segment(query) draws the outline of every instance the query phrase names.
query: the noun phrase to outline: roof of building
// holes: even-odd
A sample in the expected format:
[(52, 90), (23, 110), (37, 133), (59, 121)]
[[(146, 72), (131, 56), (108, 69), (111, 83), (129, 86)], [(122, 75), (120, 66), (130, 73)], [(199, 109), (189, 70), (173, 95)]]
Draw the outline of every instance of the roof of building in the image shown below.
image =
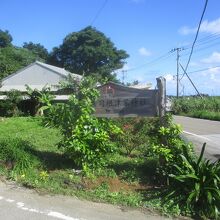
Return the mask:
[(139, 84), (130, 86), (128, 87), (139, 89), (149, 89), (153, 86), (152, 85), (151, 83), (146, 83), (148, 84)]
[[(18, 90), (22, 92), (26, 92), (26, 85), (29, 85), (32, 89), (36, 89), (41, 90), (46, 87), (51, 87), (52, 92), (57, 90), (57, 86), (62, 79), (65, 80), (65, 78), (69, 75), (70, 75), (78, 80), (82, 80), (82, 76), (77, 74), (72, 73), (68, 71), (63, 68), (58, 67), (40, 62), (41, 61), (35, 61), (35, 62), (15, 72), (4, 78), (0, 81), (1, 85), (0, 86), (0, 91), (6, 92), (11, 90), (13, 89)], [(44, 79), (40, 80), (39, 76), (39, 70), (41, 73), (40, 77), (44, 75)], [(18, 76), (20, 74), (23, 74), (24, 71), (27, 74), (22, 79), (22, 75)], [(48, 74), (48, 76), (45, 76), (45, 72), (46, 74), (48, 70), (48, 73), (54, 73), (55, 75)], [(42, 75), (42, 67), (44, 71), (43, 75)], [(35, 69), (31, 68), (35, 66)]]
[(76, 77), (80, 79), (82, 78), (82, 76), (77, 74), (72, 73), (68, 71), (63, 68), (58, 67), (44, 63), (43, 63), (39, 61), (35, 61), (35, 63), (43, 67), (51, 70), (57, 73), (67, 77), (69, 75), (75, 76)]

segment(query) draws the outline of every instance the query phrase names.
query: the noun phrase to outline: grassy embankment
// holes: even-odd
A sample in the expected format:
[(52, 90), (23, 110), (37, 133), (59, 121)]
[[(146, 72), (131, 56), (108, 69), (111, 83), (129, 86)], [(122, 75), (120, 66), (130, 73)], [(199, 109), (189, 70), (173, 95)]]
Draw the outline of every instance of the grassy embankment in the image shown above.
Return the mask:
[(173, 99), (172, 104), (172, 112), (175, 114), (182, 115), (199, 118), (213, 120), (220, 121), (220, 97), (202, 97), (204, 98), (196, 97), (182, 97), (178, 99)]
[(114, 204), (119, 204), (127, 206), (144, 207), (146, 204), (160, 208), (160, 198), (149, 199), (153, 192), (153, 196), (159, 190), (154, 188), (154, 184), (156, 169), (156, 159), (149, 157), (144, 157), (140, 150), (134, 150), (131, 155), (126, 156), (126, 150), (122, 148), (119, 152), (110, 157), (108, 167), (98, 170), (91, 176), (87, 176), (82, 173), (78, 173), (78, 169), (68, 157), (64, 155), (61, 149), (58, 149), (57, 145), (61, 138), (59, 130), (51, 128), (45, 128), (42, 124), (40, 118), (23, 117), (15, 118), (1, 118), (0, 125), (0, 172), (1, 176), (15, 181), (27, 187), (46, 193), (57, 193), (67, 195), (73, 195), (91, 200), (108, 202)]
[[(73, 195), (78, 197), (100, 202), (106, 202), (120, 205), (161, 210), (164, 214), (179, 215), (190, 215), (198, 219), (202, 216), (218, 219), (220, 209), (219, 204), (220, 197), (219, 190), (219, 183), (220, 163), (213, 164), (203, 159), (202, 158), (205, 147), (205, 145), (199, 158), (194, 155), (192, 146), (184, 143), (179, 137), (181, 130), (178, 125), (172, 124), (168, 127), (161, 127), (157, 119), (144, 118), (122, 119), (115, 122), (125, 131), (119, 139), (113, 139), (117, 149), (114, 154), (108, 155), (108, 159), (105, 167), (94, 170), (91, 172), (84, 172), (77, 167), (62, 150), (56, 146), (62, 138), (59, 130), (43, 126), (41, 118), (22, 117), (18, 118), (13, 118), (0, 118), (0, 177), (16, 181), (26, 187), (34, 189), (42, 193), (57, 193), (67, 195)], [(158, 134), (158, 125), (160, 126)], [(161, 140), (163, 144), (159, 144)]]

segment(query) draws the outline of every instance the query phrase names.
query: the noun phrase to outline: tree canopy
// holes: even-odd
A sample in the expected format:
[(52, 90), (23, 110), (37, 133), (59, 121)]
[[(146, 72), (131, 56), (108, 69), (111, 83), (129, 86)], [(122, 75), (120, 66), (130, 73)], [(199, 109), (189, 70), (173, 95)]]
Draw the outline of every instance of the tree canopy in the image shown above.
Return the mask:
[(29, 50), (34, 54), (40, 58), (44, 60), (47, 60), (48, 56), (48, 52), (46, 48), (42, 45), (38, 43), (28, 42), (29, 43), (25, 42), (24, 41), (23, 48), (25, 48)]
[(0, 80), (10, 74), (24, 67), (37, 60), (67, 69), (71, 72), (86, 76), (91, 75), (97, 77), (100, 82), (103, 79), (112, 80), (116, 80), (116, 76), (114, 72), (119, 69), (122, 68), (128, 55), (124, 50), (117, 49), (113, 42), (101, 32), (90, 26), (78, 32), (74, 32), (67, 35), (60, 46), (54, 47), (51, 53), (48, 53), (47, 49), (42, 45), (38, 43), (28, 42), (24, 42), (23, 48), (12, 45), (12, 35), (7, 31), (2, 31), (0, 28)]
[(36, 60), (36, 55), (26, 49), (12, 46), (8, 46), (10, 47), (0, 48), (0, 79), (1, 79), (18, 70), (28, 65)]
[(43, 61), (47, 61), (46, 60), (48, 53), (47, 51), (43, 46), (39, 44), (35, 44), (31, 42), (27, 43), (24, 43), (24, 44), (23, 48), (15, 46), (12, 43), (12, 38), (11, 34), (7, 31), (4, 31), (0, 30), (0, 80), (5, 77), (12, 73), (13, 73), (26, 66), (37, 60)]
[(90, 26), (85, 28), (78, 32), (74, 32), (69, 34), (64, 38), (63, 43), (59, 47), (55, 47), (51, 53), (48, 61), (50, 64), (55, 65), (66, 68), (68, 70), (74, 73), (87, 76), (90, 75), (95, 75), (101, 78), (108, 78), (109, 80), (113, 80), (117, 77), (113, 74), (115, 70), (122, 68), (128, 55), (124, 50), (118, 50), (109, 38), (108, 38), (101, 32)]
[(13, 39), (12, 37), (7, 30), (5, 31), (4, 31), (0, 29), (0, 48), (3, 48), (8, 46), (12, 44), (11, 43)]

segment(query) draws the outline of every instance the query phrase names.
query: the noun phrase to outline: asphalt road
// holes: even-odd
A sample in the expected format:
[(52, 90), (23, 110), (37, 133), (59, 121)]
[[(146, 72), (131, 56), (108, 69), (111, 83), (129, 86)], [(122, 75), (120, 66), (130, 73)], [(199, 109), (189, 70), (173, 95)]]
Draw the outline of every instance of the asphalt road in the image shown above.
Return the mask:
[(196, 152), (200, 153), (202, 146), (205, 141), (206, 143), (205, 157), (213, 161), (220, 159), (220, 122), (218, 121), (213, 121), (193, 118), (181, 116), (174, 116), (174, 121), (179, 124), (182, 125), (183, 129), (183, 136), (189, 141), (193, 143), (194, 143)]
[(57, 220), (55, 219), (62, 220), (131, 220), (162, 220), (167, 219), (151, 212), (143, 212), (138, 210), (125, 208), (121, 208), (117, 206), (80, 200), (72, 197), (55, 195), (56, 196), (44, 195), (40, 195), (32, 190), (26, 189), (18, 186), (13, 183), (5, 183), (0, 180), (0, 219), (15, 220)]

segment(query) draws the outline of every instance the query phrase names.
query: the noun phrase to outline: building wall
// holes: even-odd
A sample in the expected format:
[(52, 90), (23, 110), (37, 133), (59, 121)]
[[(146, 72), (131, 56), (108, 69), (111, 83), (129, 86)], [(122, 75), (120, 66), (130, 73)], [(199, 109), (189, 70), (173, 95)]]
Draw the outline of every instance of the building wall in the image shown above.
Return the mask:
[(4, 80), (2, 82), (2, 86), (0, 89), (0, 91), (8, 91), (11, 89), (17, 89), (23, 91), (25, 87), (25, 85), (29, 85), (32, 89), (36, 88), (39, 89), (45, 86), (46, 85), (57, 85), (59, 81), (63, 80), (65, 78), (64, 77), (46, 68), (40, 66), (36, 64), (33, 65), (15, 74), (10, 76)]

